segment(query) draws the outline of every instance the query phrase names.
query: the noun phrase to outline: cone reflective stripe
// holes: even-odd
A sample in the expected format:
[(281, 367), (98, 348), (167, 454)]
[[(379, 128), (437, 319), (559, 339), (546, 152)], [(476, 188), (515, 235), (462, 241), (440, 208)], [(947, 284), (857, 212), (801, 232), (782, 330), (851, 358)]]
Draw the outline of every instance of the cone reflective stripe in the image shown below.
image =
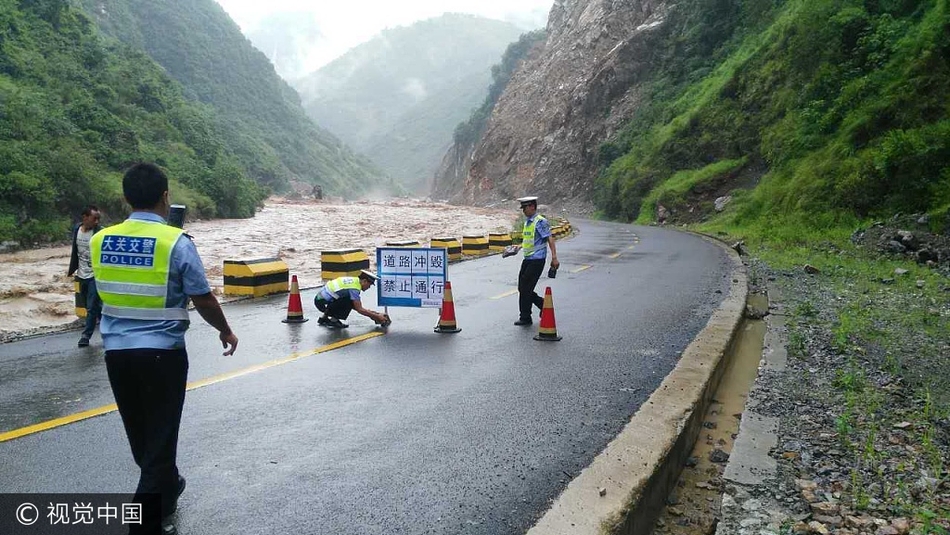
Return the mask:
[(296, 274), (292, 278), (292, 279), (287, 312), (287, 318), (281, 322), (288, 323), (302, 323), (308, 321), (303, 314), (302, 305), (300, 296), (298, 283)]
[(551, 288), (547, 287), (545, 293), (543, 305), (540, 318), (539, 330), (538, 334), (534, 337), (535, 340), (548, 341), (559, 341), (563, 338), (557, 335), (556, 323), (553, 304), (553, 298)]
[(439, 333), (457, 333), (461, 331), (457, 326), (451, 288), (451, 282), (445, 281), (443, 293), (443, 301), (441, 309), (439, 324), (435, 327), (434, 332)]

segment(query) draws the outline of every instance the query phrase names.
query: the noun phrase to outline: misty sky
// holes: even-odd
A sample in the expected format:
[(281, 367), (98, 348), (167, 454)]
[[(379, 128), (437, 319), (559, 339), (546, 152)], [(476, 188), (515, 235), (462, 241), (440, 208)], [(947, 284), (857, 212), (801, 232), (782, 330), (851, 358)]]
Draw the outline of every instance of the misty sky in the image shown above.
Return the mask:
[(332, 0), (216, 0), (245, 33), (253, 31), (259, 22), (270, 14), (284, 12), (312, 12), (322, 32), (320, 49), (316, 63), (326, 63), (353, 47), (368, 40), (387, 27), (404, 26), (419, 20), (435, 17), (447, 12), (469, 13), (524, 25), (526, 21), (534, 21), (536, 27), (543, 27), (554, 0)]

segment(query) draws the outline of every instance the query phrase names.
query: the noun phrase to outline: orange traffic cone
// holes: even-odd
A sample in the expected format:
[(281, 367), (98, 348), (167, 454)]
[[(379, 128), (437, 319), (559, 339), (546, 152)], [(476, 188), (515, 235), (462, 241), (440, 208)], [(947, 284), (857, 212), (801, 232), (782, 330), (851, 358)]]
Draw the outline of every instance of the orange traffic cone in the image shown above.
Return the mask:
[(556, 324), (551, 287), (547, 287), (545, 293), (543, 305), (540, 318), (539, 332), (534, 338), (535, 340), (548, 341), (559, 341), (563, 338), (557, 335)]
[(461, 331), (457, 326), (451, 288), (451, 283), (446, 280), (444, 286), (443, 303), (441, 309), (439, 324), (435, 327), (434, 332), (439, 333), (457, 333)]
[(302, 307), (298, 283), (296, 274), (292, 278), (287, 314), (287, 318), (281, 322), (288, 323), (302, 323), (308, 321), (308, 319), (304, 317)]

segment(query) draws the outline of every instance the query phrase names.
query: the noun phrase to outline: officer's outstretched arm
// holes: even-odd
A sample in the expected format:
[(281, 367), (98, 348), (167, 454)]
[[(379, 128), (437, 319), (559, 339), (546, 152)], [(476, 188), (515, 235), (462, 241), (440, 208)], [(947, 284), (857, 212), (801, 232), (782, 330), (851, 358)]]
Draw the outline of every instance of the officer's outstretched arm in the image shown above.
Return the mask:
[(238, 339), (231, 330), (218, 301), (211, 292), (205, 294), (190, 296), (197, 310), (204, 320), (219, 331), (219, 337), (223, 346), (226, 350), (223, 355), (230, 355), (234, 353), (238, 344)]
[(365, 316), (371, 319), (376, 322), (380, 322), (385, 320), (383, 314), (367, 309), (362, 306), (361, 300), (353, 300), (353, 309), (360, 314)]

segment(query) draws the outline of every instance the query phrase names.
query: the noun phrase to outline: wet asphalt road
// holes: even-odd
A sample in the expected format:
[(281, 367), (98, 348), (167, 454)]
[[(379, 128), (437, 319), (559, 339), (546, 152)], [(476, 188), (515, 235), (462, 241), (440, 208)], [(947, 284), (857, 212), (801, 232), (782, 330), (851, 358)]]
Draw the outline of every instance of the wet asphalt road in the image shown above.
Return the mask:
[[(235, 356), (223, 357), (215, 334), (195, 313), (188, 337), (191, 382), (297, 354), (301, 358), (188, 391), (179, 445), (179, 466), (189, 485), (180, 502), (177, 523), (181, 534), (524, 534), (570, 480), (608, 443), (661, 381), (728, 291), (729, 264), (723, 250), (697, 237), (664, 229), (581, 221), (578, 235), (557, 245), (562, 266), (555, 280), (542, 278), (537, 291), (552, 286), (560, 342), (535, 342), (536, 327), (517, 327), (516, 285), (520, 258), (490, 257), (449, 266), (460, 334), (433, 334), (438, 315), (434, 309), (389, 308), (394, 322), (386, 334), (316, 355), (311, 351), (346, 338), (377, 331), (368, 319), (353, 313), (344, 332), (318, 327), (310, 289), (301, 294), (308, 323), (290, 326), (279, 322), (286, 316), (287, 296), (228, 304), (224, 310), (241, 343)], [(112, 413), (0, 443), (0, 492), (126, 492), (134, 489), (137, 477), (118, 414)], [(0, 433), (112, 403), (97, 333), (90, 348), (76, 349), (77, 331), (0, 346)], [(369, 306), (375, 309), (375, 289), (364, 295)]]

